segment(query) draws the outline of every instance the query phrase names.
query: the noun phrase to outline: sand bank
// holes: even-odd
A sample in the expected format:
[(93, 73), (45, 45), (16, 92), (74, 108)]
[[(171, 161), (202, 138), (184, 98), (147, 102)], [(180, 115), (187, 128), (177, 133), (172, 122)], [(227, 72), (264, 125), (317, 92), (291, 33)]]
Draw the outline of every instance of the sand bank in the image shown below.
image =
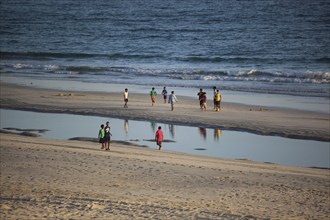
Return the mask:
[(35, 137), (28, 137), (2, 133), (0, 137), (1, 185), (1, 206), (0, 213), (1, 219), (38, 219), (42, 218), (105, 219), (240, 219), (247, 217), (254, 219), (328, 219), (330, 214), (329, 207), (329, 193), (330, 181), (329, 170), (292, 167), (235, 160), (227, 160), (193, 156), (145, 148), (140, 148), (119, 144), (113, 144), (110, 152), (99, 150), (99, 144), (90, 142), (70, 141), (57, 141)]
[(43, 112), (70, 113), (70, 114), (93, 115), (134, 120), (150, 120), (161, 122), (176, 124), (200, 126), (211, 128), (219, 128), (225, 130), (231, 130), (246, 131), (258, 134), (267, 135), (275, 135), (285, 137), (314, 140), (326, 141), (330, 141), (330, 137), (329, 133), (330, 127), (328, 114), (268, 107), (253, 106), (227, 103), (222, 103), (222, 110), (220, 113), (212, 111), (213, 105), (211, 100), (208, 101), (209, 111), (205, 113), (201, 112), (199, 108), (198, 100), (187, 97), (183, 97), (178, 94), (179, 102), (175, 107), (175, 110), (171, 113), (169, 104), (163, 104), (161, 96), (159, 94), (156, 106), (152, 108), (149, 95), (143, 95), (130, 93), (128, 110), (123, 108), (123, 98), (121, 93), (83, 92), (75, 92), (41, 89), (19, 86), (5, 83), (1, 83), (1, 107), (10, 109), (29, 110)]

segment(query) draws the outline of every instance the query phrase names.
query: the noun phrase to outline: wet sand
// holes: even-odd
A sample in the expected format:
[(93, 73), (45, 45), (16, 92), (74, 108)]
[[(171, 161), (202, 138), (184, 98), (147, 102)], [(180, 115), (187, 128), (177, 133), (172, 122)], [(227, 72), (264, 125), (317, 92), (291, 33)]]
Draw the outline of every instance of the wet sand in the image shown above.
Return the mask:
[(9, 109), (28, 110), (42, 112), (50, 112), (101, 116), (134, 120), (151, 120), (159, 122), (182, 125), (191, 125), (210, 128), (219, 128), (223, 130), (227, 130), (246, 131), (263, 135), (273, 135), (292, 138), (325, 141), (330, 141), (330, 123), (328, 114), (268, 107), (266, 108), (257, 106), (227, 103), (222, 103), (222, 112), (213, 112), (213, 100), (208, 100), (208, 111), (204, 113), (200, 111), (196, 94), (196, 99), (185, 97), (181, 97), (177, 94), (179, 101), (176, 105), (174, 112), (170, 111), (170, 104), (164, 104), (161, 95), (158, 95), (158, 99), (155, 107), (151, 107), (151, 103), (149, 95), (135, 94), (130, 93), (129, 100), (129, 109), (123, 109), (124, 102), (122, 93), (79, 92), (39, 89), (31, 87), (26, 87), (2, 83), (1, 86), (1, 107)]
[[(1, 189), (1, 202), (0, 215), (1, 219), (49, 219), (53, 218), (70, 219), (229, 219), (329, 219), (330, 177), (329, 169), (314, 169), (259, 163), (243, 160), (232, 160), (212, 158), (135, 147), (115, 142), (109, 152), (101, 150), (99, 144), (85, 141), (62, 141), (4, 133), (0, 133)], [(161, 103), (160, 95), (156, 107), (151, 107), (150, 97), (139, 94), (130, 94), (129, 109), (123, 109), (122, 94), (60, 91), (31, 88), (1, 83), (1, 108), (28, 110), (43, 112), (69, 113), (145, 120), (211, 127), (219, 127), (223, 129), (242, 130), (263, 134), (271, 134), (317, 140), (329, 140), (329, 117), (325, 114), (272, 108), (260, 109), (259, 107), (224, 103), (221, 113), (209, 111), (203, 114), (199, 109), (197, 100), (182, 97), (178, 94), (179, 102), (172, 113), (168, 104)]]
[(263, 219), (328, 219), (330, 214), (329, 207), (329, 194), (330, 182), (329, 170), (293, 167), (269, 164), (264, 164), (241, 160), (228, 160), (193, 156), (180, 153), (174, 153), (153, 149), (133, 147), (116, 143), (112, 145), (109, 152), (101, 150), (99, 144), (90, 142), (78, 141), (64, 141), (44, 139), (39, 137), (29, 137), (2, 133), (0, 146), (1, 172), (1, 206), (0, 213), (1, 219), (49, 219), (53, 218), (70, 219), (198, 219)]

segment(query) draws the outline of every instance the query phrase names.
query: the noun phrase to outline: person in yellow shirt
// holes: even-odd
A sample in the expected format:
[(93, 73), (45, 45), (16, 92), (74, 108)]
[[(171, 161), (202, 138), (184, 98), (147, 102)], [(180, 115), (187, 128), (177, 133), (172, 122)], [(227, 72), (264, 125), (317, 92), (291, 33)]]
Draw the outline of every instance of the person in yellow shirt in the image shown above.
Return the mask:
[(221, 105), (220, 107), (221, 101), (221, 95), (219, 91), (220, 90), (217, 90), (214, 98), (215, 99), (216, 109), (215, 109), (218, 113), (221, 109)]

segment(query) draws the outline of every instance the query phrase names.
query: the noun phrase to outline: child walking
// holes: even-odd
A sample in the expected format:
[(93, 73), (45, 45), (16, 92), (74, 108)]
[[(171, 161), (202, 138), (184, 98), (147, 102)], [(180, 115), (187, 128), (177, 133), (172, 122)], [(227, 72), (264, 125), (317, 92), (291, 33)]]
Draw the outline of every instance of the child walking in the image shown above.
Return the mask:
[(105, 137), (104, 124), (101, 124), (101, 129), (100, 129), (98, 134), (99, 144), (100, 142), (102, 147), (100, 148), (103, 149), (105, 148)]
[(161, 126), (159, 126), (157, 131), (155, 137), (156, 142), (159, 147), (159, 149), (160, 151), (162, 147), (163, 137), (163, 131), (161, 130)]
[(154, 86), (150, 92), (150, 93), (152, 104), (153, 107), (156, 101), (157, 91), (156, 93)]
[(104, 145), (106, 149), (104, 150), (110, 150), (110, 145), (111, 137), (112, 135), (110, 131), (110, 127), (109, 122), (106, 122), (106, 125), (104, 129), (104, 133), (105, 133), (104, 137), (105, 141)]
[(162, 92), (162, 93), (164, 100), (164, 105), (166, 103), (167, 99), (167, 91), (165, 85)]
[(128, 104), (127, 106), (128, 100), (128, 89), (126, 88), (123, 95), (124, 97), (124, 108), (128, 108)]
[(214, 109), (218, 112), (220, 112), (221, 108), (220, 106), (221, 100), (221, 95), (219, 91), (220, 90), (217, 90), (214, 98), (215, 98), (216, 109)]
[(169, 97), (168, 102), (169, 103), (171, 104), (171, 111), (175, 110), (174, 109), (174, 105), (177, 101), (178, 103), (178, 100), (174, 93), (174, 91), (172, 91)]

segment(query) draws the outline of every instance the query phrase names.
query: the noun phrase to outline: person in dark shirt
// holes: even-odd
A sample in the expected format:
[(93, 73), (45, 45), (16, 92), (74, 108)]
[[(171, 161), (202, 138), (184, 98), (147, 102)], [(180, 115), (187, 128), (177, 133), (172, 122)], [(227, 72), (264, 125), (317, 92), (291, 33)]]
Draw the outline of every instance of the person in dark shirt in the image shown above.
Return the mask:
[(112, 134), (110, 132), (110, 127), (109, 122), (106, 122), (106, 125), (104, 129), (105, 137), (105, 145), (106, 149), (104, 150), (110, 150), (110, 142)]

